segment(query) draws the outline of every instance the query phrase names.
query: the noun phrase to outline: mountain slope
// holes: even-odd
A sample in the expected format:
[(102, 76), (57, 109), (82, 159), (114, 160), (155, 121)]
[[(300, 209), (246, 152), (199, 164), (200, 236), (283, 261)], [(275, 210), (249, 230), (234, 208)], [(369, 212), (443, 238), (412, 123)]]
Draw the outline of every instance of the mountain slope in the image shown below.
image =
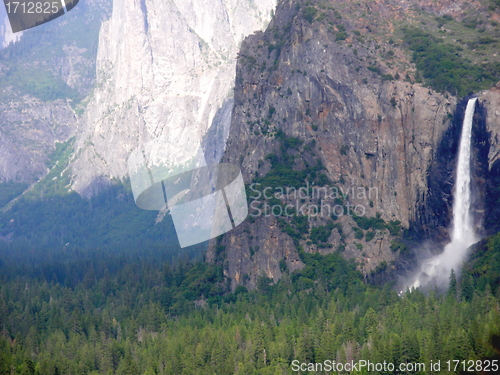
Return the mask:
[(64, 143), (75, 134), (78, 124), (78, 118), (85, 106), (79, 103), (92, 89), (95, 78), (95, 58), (97, 50), (97, 37), (102, 20), (108, 18), (111, 5), (109, 1), (82, 0), (71, 13), (41, 26), (25, 31), (19, 41), (0, 50), (0, 131), (0, 181), (10, 181), (28, 183), (34, 183), (48, 173), (46, 165), (49, 156), (56, 148), (56, 143)]
[[(97, 86), (89, 100), (81, 131), (77, 136), (75, 161), (72, 166), (73, 176), (73, 189), (84, 195), (90, 195), (99, 189), (100, 183), (115, 177), (122, 179), (128, 175), (127, 159), (132, 151), (152, 140), (158, 141), (173, 154), (181, 163), (190, 157), (190, 151), (209, 129), (220, 108), (229, 100), (234, 83), (235, 59), (239, 44), (246, 35), (265, 26), (275, 6), (274, 0), (247, 1), (239, 0), (226, 0), (212, 4), (202, 1), (178, 1), (164, 2), (149, 0), (139, 2), (131, 1), (115, 1), (111, 18), (101, 29), (97, 62)], [(146, 146), (146, 152), (153, 159), (164, 150)], [(229, 125), (222, 121), (222, 127)]]
[[(462, 14), (465, 3), (447, 2), (435, 7), (429, 2), (427, 13), (413, 3), (388, 1), (352, 3), (340, 1), (332, 3), (281, 1), (268, 30), (245, 39), (239, 55), (232, 126), (225, 160), (232, 163), (241, 162), (247, 184), (255, 183), (260, 193), (250, 191), (251, 219), (216, 243), (209, 254), (209, 260), (223, 263), (234, 288), (238, 283), (253, 288), (261, 275), (276, 280), (285, 273), (302, 267), (300, 252), (343, 252), (344, 256), (355, 260), (368, 279), (387, 269), (395, 269), (395, 261), (409, 255), (407, 233), (419, 233), (416, 242), (431, 237), (438, 241), (446, 241), (456, 148), (460, 124), (453, 120), (458, 99), (449, 93), (437, 91), (422, 85), (420, 71), (415, 70), (409, 44), (403, 41), (404, 29), (416, 24), (425, 14), (433, 23), (437, 14)], [(313, 188), (304, 196), (268, 196), (292, 186), (298, 189), (311, 184), (341, 193), (314, 196)], [(332, 217), (326, 208), (315, 218), (297, 209), (304, 205), (315, 210), (323, 205), (339, 210)], [(440, 176), (430, 173), (439, 162), (446, 165)], [(288, 204), (296, 208), (289, 218), (281, 212)], [(450, 143), (445, 156), (440, 154), (443, 142)], [(262, 196), (266, 187), (270, 188), (267, 199)], [(499, 124), (493, 122), (488, 126), (497, 129)], [(483, 5), (475, 3), (479, 10), (485, 9)], [(274, 205), (277, 211), (269, 214)]]

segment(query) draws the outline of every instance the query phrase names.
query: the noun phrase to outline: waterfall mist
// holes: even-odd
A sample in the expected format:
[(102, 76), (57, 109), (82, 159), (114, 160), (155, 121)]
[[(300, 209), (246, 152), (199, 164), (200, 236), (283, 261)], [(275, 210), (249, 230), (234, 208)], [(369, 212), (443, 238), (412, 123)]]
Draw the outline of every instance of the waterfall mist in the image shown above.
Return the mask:
[(471, 211), (472, 198), (471, 193), (471, 140), (473, 119), (477, 98), (473, 98), (468, 101), (464, 117), (457, 164), (455, 185), (453, 193), (454, 198), (452, 227), (450, 228), (451, 234), (451, 242), (446, 245), (442, 253), (423, 262), (420, 270), (409, 286), (415, 288), (425, 285), (431, 282), (439, 287), (447, 287), (449, 280), (449, 276), (452, 269), (458, 272), (467, 254), (467, 249), (479, 239), (474, 229)]

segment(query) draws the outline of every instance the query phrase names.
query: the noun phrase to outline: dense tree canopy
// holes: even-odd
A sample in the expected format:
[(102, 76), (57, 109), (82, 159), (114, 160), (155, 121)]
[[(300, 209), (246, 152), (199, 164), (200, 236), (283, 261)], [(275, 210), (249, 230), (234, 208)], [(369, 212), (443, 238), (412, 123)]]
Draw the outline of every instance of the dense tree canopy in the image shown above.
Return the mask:
[(500, 317), (496, 264), (485, 265), (481, 260), (498, 257), (500, 240), (498, 236), (491, 239), (458, 277), (453, 275), (454, 285), (448, 293), (430, 292), (427, 296), (417, 290), (399, 297), (389, 284), (381, 287), (366, 285), (353, 266), (338, 255), (301, 254), (307, 267), (275, 283), (262, 277), (258, 290), (249, 292), (242, 286), (231, 292), (219, 266), (196, 262), (167, 263), (154, 251), (140, 253), (94, 254), (69, 260), (58, 254), (59, 261), (31, 263), (3, 252), (1, 257), (0, 318), (0, 374), (99, 374), (289, 374), (293, 360), (308, 362), (364, 360), (398, 363), (480, 359), (495, 355), (489, 342), (491, 334), (500, 332)]

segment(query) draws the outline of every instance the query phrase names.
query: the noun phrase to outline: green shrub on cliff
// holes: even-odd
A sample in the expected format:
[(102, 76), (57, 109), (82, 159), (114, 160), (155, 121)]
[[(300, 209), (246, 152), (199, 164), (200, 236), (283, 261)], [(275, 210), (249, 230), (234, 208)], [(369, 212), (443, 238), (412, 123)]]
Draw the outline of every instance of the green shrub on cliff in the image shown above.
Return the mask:
[[(450, 44), (446, 43), (427, 32), (416, 28), (408, 28), (404, 30), (404, 40), (409, 49), (413, 52), (413, 60), (418, 70), (426, 81), (428, 85), (437, 91), (442, 92), (449, 92), (454, 95), (463, 96), (485, 89), (492, 87), (500, 78), (500, 64), (489, 63), (480, 65), (474, 64), (460, 56), (458, 48)], [(491, 42), (484, 38), (483, 43)]]
[(313, 22), (315, 18), (318, 10), (311, 6), (307, 6), (309, 7), (304, 8), (303, 13), (305, 19), (310, 23), (312, 23)]

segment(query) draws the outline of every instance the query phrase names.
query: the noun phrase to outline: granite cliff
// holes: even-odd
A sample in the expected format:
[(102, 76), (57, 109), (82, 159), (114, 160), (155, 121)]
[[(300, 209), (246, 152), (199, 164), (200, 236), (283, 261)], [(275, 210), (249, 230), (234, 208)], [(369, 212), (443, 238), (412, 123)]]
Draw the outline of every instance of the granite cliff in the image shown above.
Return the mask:
[[(395, 23), (402, 19), (409, 20), (423, 8), (432, 14), (453, 14), (457, 17), (464, 17), (465, 2), (427, 3), (387, 1), (352, 3), (341, 1), (329, 3), (309, 2), (308, 6), (289, 0), (280, 2), (273, 20), (265, 32), (250, 36), (245, 40), (239, 53), (232, 125), (224, 161), (241, 163), (246, 182), (262, 189), (269, 186), (268, 197), (249, 189), (250, 219), (235, 230), (212, 244), (207, 260), (222, 263), (233, 287), (240, 284), (254, 289), (261, 275), (275, 281), (289, 271), (302, 267), (300, 252), (322, 252), (341, 251), (347, 258), (354, 259), (368, 279), (376, 279), (381, 272), (401, 267), (401, 259), (412, 256), (408, 246), (429, 238), (438, 243), (446, 240), (454, 172), (454, 159), (459, 131), (458, 98), (435, 91), (422, 85), (401, 40), (396, 40)], [(271, 194), (294, 184), (296, 188), (314, 185), (347, 194), (336, 196), (315, 195), (312, 188), (303, 197)], [(488, 131), (496, 134), (500, 126), (496, 117), (496, 90), (491, 90), (481, 99), (488, 112)], [(312, 217), (297, 208), (325, 205), (325, 211)], [(497, 139), (490, 150), (488, 175), (498, 156), (495, 152)], [(287, 218), (278, 206), (294, 205), (296, 211)], [(326, 207), (336, 207), (344, 207), (331, 216)], [(265, 204), (277, 209), (267, 216)], [(359, 207), (358, 212), (348, 213), (348, 206)], [(443, 143), (449, 143), (448, 152), (443, 152)], [(296, 179), (275, 178), (282, 174)]]
[(500, 81), (496, 87), (483, 93), (479, 96), (480, 108), (478, 119), (479, 127), (475, 135), (476, 143), (476, 149), (481, 150), (477, 154), (476, 158), (479, 172), (478, 179), (480, 183), (480, 190), (478, 196), (483, 199), (478, 200), (477, 216), (482, 219), (481, 226), (481, 233), (485, 235), (490, 235), (500, 231), (500, 208), (498, 203), (500, 202), (500, 191), (498, 188), (500, 185)]
[[(232, 284), (255, 288), (262, 275), (274, 281), (303, 266), (301, 252), (329, 253), (336, 251), (353, 260), (369, 280), (375, 281), (412, 264), (419, 252), (436, 252), (448, 238), (455, 160), (465, 96), (474, 92), (435, 88), (439, 80), (426, 75), (407, 42), (405, 29), (419, 28), (431, 32), (436, 49), (459, 56), (469, 67), (498, 62), (497, 41), (484, 35), (499, 35), (500, 12), (487, 1), (421, 1), (411, 0), (313, 1), (281, 0), (276, 9), (276, 1), (225, 0), (208, 5), (200, 0), (183, 1), (125, 0), (111, 3), (83, 0), (68, 17), (77, 17), (43, 25), (36, 34), (27, 30), (19, 42), (4, 49), (0, 56), (0, 109), (1, 181), (36, 182), (48, 173), (46, 162), (58, 143), (74, 138), (74, 152), (69, 159), (61, 185), (89, 198), (116, 178), (126, 182), (128, 155), (139, 146), (155, 138), (173, 147), (171, 153), (181, 153), (193, 139), (200, 139), (208, 163), (224, 161), (241, 166), (248, 189), (250, 218), (238, 228), (213, 242), (206, 260), (221, 263)], [(485, 235), (499, 230), (500, 136), (500, 95), (497, 87), (480, 93), (474, 131), (475, 205), (477, 224)], [(424, 249), (415, 245), (428, 241)], [(154, 156), (156, 149), (145, 150)]]
[[(264, 27), (270, 18), (275, 6), (274, 0), (258, 1), (226, 0), (214, 4), (196, 0), (164, 2), (151, 0), (137, 1), (114, 1), (112, 17), (103, 26), (100, 33), (97, 60), (97, 83), (89, 101), (75, 145), (76, 159), (72, 165), (72, 184), (74, 189), (86, 197), (98, 190), (101, 183), (115, 177), (127, 178), (127, 158), (135, 148), (153, 139), (158, 139), (176, 149), (175, 153), (182, 154), (195, 138), (200, 140), (214, 123), (222, 129), (212, 129), (212, 133), (223, 137), (207, 146), (214, 158), (219, 158), (224, 146), (228, 123), (224, 118), (228, 118), (235, 73), (236, 56), (240, 42), (249, 34)], [(151, 155), (155, 158), (155, 150), (147, 150)]]

